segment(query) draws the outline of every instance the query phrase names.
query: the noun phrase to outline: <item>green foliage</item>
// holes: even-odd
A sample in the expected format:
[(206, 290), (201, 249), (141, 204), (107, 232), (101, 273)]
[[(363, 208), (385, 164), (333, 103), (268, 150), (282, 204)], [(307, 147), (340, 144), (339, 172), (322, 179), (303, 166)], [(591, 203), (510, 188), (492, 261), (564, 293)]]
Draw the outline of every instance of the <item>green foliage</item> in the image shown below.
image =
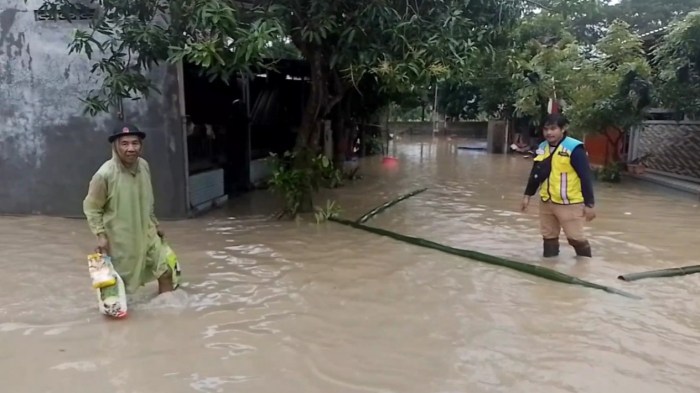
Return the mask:
[(364, 143), (367, 155), (374, 155), (382, 153), (383, 149), (383, 142), (380, 135), (372, 135), (365, 138), (362, 142)]
[(619, 20), (611, 25), (607, 34), (594, 47), (595, 58), (588, 56), (568, 29), (566, 19), (559, 15), (541, 14), (529, 18), (512, 32), (513, 42), (510, 51), (510, 62), (504, 63), (510, 75), (515, 98), (514, 105), (516, 117), (528, 116), (536, 123), (544, 116), (545, 105), (550, 98), (561, 100), (565, 103), (563, 111), (571, 120), (573, 133), (601, 132), (610, 127), (625, 130), (640, 123), (646, 115), (644, 111), (651, 103), (650, 67), (646, 59), (640, 38), (629, 31), (629, 26)]
[(583, 45), (594, 45), (603, 35), (603, 27), (605, 26), (606, 12), (605, 1), (597, 0), (548, 0), (546, 1), (550, 6), (551, 12), (559, 14), (563, 17), (566, 23), (567, 30), (571, 32), (577, 41)]
[(611, 127), (624, 132), (641, 123), (646, 115), (645, 110), (652, 104), (651, 68), (647, 61), (640, 38), (630, 31), (629, 25), (622, 21), (615, 21), (604, 38), (595, 46), (601, 57), (585, 62), (579, 73), (579, 85), (576, 89), (571, 105), (567, 112), (572, 122), (572, 128), (582, 133), (601, 132)]
[(338, 204), (334, 201), (327, 200), (325, 208), (316, 208), (316, 211), (314, 215), (317, 224), (319, 224), (326, 221), (330, 218), (338, 217), (342, 212), (342, 210)]
[(472, 63), (480, 72), (462, 81), (480, 89), (479, 108), (494, 116), (529, 116), (536, 122), (544, 115), (545, 105), (550, 98), (563, 99), (564, 109), (570, 117), (577, 118), (576, 130), (580, 132), (593, 132), (609, 126), (624, 130), (637, 124), (645, 117), (644, 109), (650, 105), (656, 90), (669, 105), (688, 111), (699, 106), (700, 84), (685, 83), (697, 77), (690, 65), (695, 49), (691, 47), (699, 40), (689, 28), (690, 17), (674, 26), (685, 31), (670, 34), (666, 45), (657, 49), (657, 61), (665, 67), (665, 72), (661, 75), (659, 89), (652, 89), (650, 67), (644, 55), (642, 43), (637, 33), (665, 26), (675, 18), (700, 7), (700, 0), (623, 0), (614, 4), (600, 0), (539, 0), (534, 2), (525, 2), (525, 11), (519, 25), (503, 32), (493, 42), (494, 50), (482, 49)]
[(460, 120), (473, 119), (479, 114), (479, 89), (468, 83), (453, 80), (449, 80), (440, 84), (438, 90), (438, 100), (437, 105), (439, 112), (444, 114), (455, 120)]
[(513, 77), (515, 62), (513, 57), (516, 52), (513, 48), (505, 48), (499, 47), (499, 49), (492, 53), (484, 53), (475, 62), (475, 68), (482, 71), (479, 75), (469, 80), (479, 91), (478, 109), (481, 111), (498, 118), (511, 113), (515, 102), (515, 97), (516, 85)]
[[(490, 0), (469, 1), (439, 0), (414, 3), (400, 0), (384, 2), (374, 2), (381, 11), (371, 12), (373, 16), (362, 20), (365, 39), (357, 43), (361, 46), (350, 59), (352, 76), (369, 72), (382, 80), (384, 89), (400, 92), (410, 91), (416, 86), (428, 87), (435, 81), (472, 73), (471, 62), (480, 49), (489, 45), (503, 29), (516, 19), (520, 6), (517, 2), (507, 3)], [(365, 2), (352, 1), (350, 7), (354, 9), (361, 8), (360, 4)], [(377, 25), (390, 31), (377, 31)]]
[(610, 26), (608, 32), (596, 45), (597, 49), (602, 53), (604, 65), (609, 69), (614, 69), (626, 63), (636, 63), (644, 68), (645, 76), (649, 76), (648, 65), (638, 64), (644, 59), (645, 53), (641, 38), (636, 34), (632, 32), (629, 24), (621, 20), (615, 20)]
[[(77, 28), (69, 52), (81, 53), (94, 62), (93, 71), (103, 83), (86, 97), (87, 111), (94, 114), (119, 105), (123, 99), (138, 99), (158, 90), (150, 78), (150, 70), (163, 63), (190, 62), (202, 67), (203, 73), (228, 82), (235, 73), (275, 66), (269, 59), (301, 56), (310, 62), (314, 84), (310, 109), (307, 115), (324, 116), (366, 75), (381, 81), (375, 89), (400, 92), (415, 86), (426, 86), (436, 80), (468, 71), (472, 54), (519, 15), (519, 2), (444, 0), (409, 2), (402, 0), (375, 1), (371, 0), (285, 0), (268, 2), (232, 2), (225, 0), (135, 0), (127, 2), (92, 0), (92, 4), (102, 9), (86, 28)], [(79, 6), (71, 0), (46, 0), (41, 8), (55, 17), (73, 15)]]
[[(81, 53), (94, 63), (91, 72), (101, 80), (100, 87), (89, 92), (84, 99), (86, 112), (93, 115), (119, 106), (124, 99), (139, 99), (159, 90), (150, 78), (150, 71), (164, 62), (174, 63), (183, 60), (201, 66), (210, 77), (228, 81), (235, 72), (249, 70), (253, 67), (267, 65), (262, 61), (270, 51), (271, 43), (280, 41), (283, 34), (279, 20), (269, 17), (279, 11), (279, 7), (253, 7), (244, 11), (236, 3), (214, 0), (141, 0), (124, 2), (103, 0), (91, 0), (92, 5), (101, 10), (86, 28), (76, 28), (68, 53)], [(82, 6), (69, 0), (46, 0), (40, 8), (55, 18), (62, 16), (69, 20)]]
[(602, 168), (594, 172), (595, 177), (599, 180), (603, 182), (610, 183), (620, 183), (622, 179), (621, 172), (622, 174), (623, 164), (618, 162), (614, 162), (606, 165)]
[(621, 0), (605, 7), (604, 12), (608, 21), (613, 21), (616, 19), (625, 20), (637, 33), (645, 33), (668, 25), (678, 19), (695, 10), (700, 9), (700, 0)]
[(660, 82), (659, 95), (662, 102), (665, 106), (684, 112), (693, 116), (700, 112), (700, 60), (700, 48), (697, 44), (700, 40), (700, 11), (696, 11), (689, 14), (683, 19), (671, 25), (669, 31), (654, 50), (654, 56), (658, 71), (658, 78)]
[[(151, 78), (154, 67), (184, 61), (196, 64), (211, 78), (228, 81), (236, 74), (274, 68), (276, 58), (302, 58), (310, 64), (312, 87), (300, 130), (300, 147), (315, 148), (318, 119), (330, 117), (340, 102), (352, 101), (344, 114), (362, 125), (375, 122), (380, 109), (392, 101), (414, 102), (414, 107), (432, 103), (428, 86), (440, 85), (439, 107), (453, 117), (472, 118), (478, 110), (497, 116), (527, 116), (539, 120), (549, 97), (561, 99), (578, 132), (594, 132), (610, 126), (624, 130), (640, 122), (651, 99), (650, 70), (643, 55), (640, 39), (631, 32), (659, 26), (700, 6), (700, 0), (623, 0), (615, 5), (602, 5), (600, 0), (540, 0), (536, 1), (464, 0), (407, 1), (403, 0), (281, 0), (273, 2), (243, 2), (223, 0), (137, 0), (125, 1), (90, 0), (100, 10), (87, 26), (77, 28), (67, 51), (81, 54), (92, 61), (92, 71), (102, 83), (84, 99), (87, 111), (93, 115), (120, 106), (123, 100), (143, 98), (158, 90)], [(700, 15), (692, 13), (676, 24), (655, 53), (659, 68), (660, 96), (665, 104), (693, 113), (700, 103), (700, 50), (693, 45), (700, 39)], [(42, 9), (55, 17), (76, 15), (82, 6), (71, 0), (44, 0)], [(608, 34), (600, 40), (604, 20), (611, 23)], [(615, 19), (630, 21), (631, 27), (621, 22)]]
[[(271, 41), (266, 44), (266, 49), (264, 52), (265, 57), (273, 60), (282, 59), (303, 60), (303, 56), (300, 52), (294, 45), (288, 37), (278, 37), (273, 41)], [(267, 65), (271, 68), (274, 68), (274, 65), (271, 66)]]
[(584, 65), (584, 58), (580, 47), (572, 35), (567, 31), (564, 19), (559, 16), (540, 15), (523, 24), (516, 30), (514, 35), (517, 43), (515, 61), (511, 68), (516, 91), (515, 112), (517, 116), (529, 116), (538, 121), (543, 115), (544, 106), (550, 98), (562, 99), (569, 103), (575, 98), (576, 90), (582, 82), (579, 71)]
[(286, 216), (295, 217), (299, 212), (302, 206), (303, 198), (317, 189), (317, 181), (311, 168), (300, 169), (294, 167), (294, 163), (295, 155), (287, 152), (281, 157), (271, 153), (270, 166), (272, 170), (272, 175), (269, 182), (272, 192), (282, 196), (284, 202), (284, 206), (279, 216), (280, 218)]
[(333, 162), (324, 155), (319, 155), (312, 160), (312, 167), (320, 178), (320, 184), (327, 188), (337, 188), (343, 184), (343, 175), (342, 171), (334, 166)]
[(320, 155), (313, 157), (309, 156), (306, 151), (296, 152), (287, 151), (281, 157), (271, 152), (269, 164), (273, 173), (269, 182), (270, 190), (283, 198), (284, 205), (279, 217), (295, 217), (305, 209), (304, 203), (311, 203), (312, 194), (318, 191), (321, 186), (335, 188), (342, 184), (342, 176), (341, 171), (333, 167), (333, 163), (324, 155)]
[(568, 29), (582, 45), (593, 45), (605, 35), (605, 28), (609, 26), (616, 20), (621, 20), (627, 23), (635, 33), (640, 34), (664, 27), (676, 20), (695, 10), (700, 9), (700, 0), (618, 0), (614, 1), (606, 0), (538, 0), (530, 4), (534, 8), (534, 3), (539, 4), (544, 8), (544, 12), (561, 15), (565, 20)]
[[(372, 97), (377, 97), (386, 104), (393, 99), (422, 98), (420, 92), (437, 81), (457, 75), (466, 75), (473, 71), (471, 62), (481, 47), (488, 46), (501, 29), (514, 21), (520, 11), (518, 2), (506, 3), (495, 0), (482, 0), (466, 2), (462, 0), (437, 0), (416, 2), (401, 0), (376, 1), (370, 0), (346, 0), (336, 1), (314, 0), (299, 2), (289, 0), (282, 3), (294, 5), (294, 13), (300, 17), (290, 20), (291, 37), (313, 67), (318, 61), (320, 69), (319, 74), (327, 80), (319, 88), (318, 105), (322, 114), (327, 112), (341, 96), (352, 90), (358, 91), (364, 100), (375, 101)], [(371, 111), (376, 113), (378, 105), (374, 105)]]

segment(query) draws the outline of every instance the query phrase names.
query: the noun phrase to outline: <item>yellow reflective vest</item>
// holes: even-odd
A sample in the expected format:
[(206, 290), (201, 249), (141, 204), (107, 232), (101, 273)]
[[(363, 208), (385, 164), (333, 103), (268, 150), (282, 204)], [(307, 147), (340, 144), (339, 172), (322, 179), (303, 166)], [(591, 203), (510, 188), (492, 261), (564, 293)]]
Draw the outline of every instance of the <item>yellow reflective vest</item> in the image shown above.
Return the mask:
[(545, 160), (552, 154), (550, 175), (542, 184), (540, 190), (540, 195), (543, 201), (550, 201), (557, 204), (578, 204), (584, 202), (580, 178), (571, 164), (571, 154), (574, 149), (583, 143), (579, 140), (569, 137), (565, 137), (556, 149), (551, 154), (549, 143), (545, 141), (539, 145), (536, 153), (537, 155), (534, 160), (540, 162)]

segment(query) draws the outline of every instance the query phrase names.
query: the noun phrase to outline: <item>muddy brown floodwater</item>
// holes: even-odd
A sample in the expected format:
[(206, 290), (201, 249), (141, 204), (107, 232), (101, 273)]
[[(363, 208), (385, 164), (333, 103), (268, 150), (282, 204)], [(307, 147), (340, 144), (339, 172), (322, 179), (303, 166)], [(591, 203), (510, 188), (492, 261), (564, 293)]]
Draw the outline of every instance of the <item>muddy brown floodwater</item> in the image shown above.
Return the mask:
[(599, 218), (590, 225), (594, 260), (577, 263), (568, 246), (554, 262), (541, 260), (536, 205), (525, 215), (517, 211), (530, 162), (519, 156), (490, 155), (477, 151), (457, 150), (458, 140), (403, 138), (395, 148), (400, 166), (387, 169), (376, 156), (363, 162), (362, 180), (317, 198), (318, 205), (332, 197), (344, 208), (343, 217), (356, 218), (378, 204), (420, 187), (430, 190), (391, 208), (368, 224), (452, 245), (552, 267), (588, 280), (620, 288), (644, 297), (638, 301), (596, 290), (552, 282), (525, 274), (409, 245), (332, 223), (317, 226), (314, 221), (280, 222), (268, 219), (274, 200), (267, 192), (255, 192), (232, 202), (230, 207), (193, 220), (165, 223), (164, 228), (184, 266), (185, 289), (157, 299), (153, 285), (134, 296), (127, 321), (108, 321), (98, 315), (84, 257), (94, 246), (84, 221), (44, 217), (0, 218), (0, 268), (0, 379), (3, 393), (297, 392), (302, 393), (394, 392), (398, 393), (495, 392), (659, 393), (700, 391), (700, 275), (624, 283), (615, 278), (622, 273), (698, 263), (698, 201), (631, 182), (616, 186), (596, 185)]

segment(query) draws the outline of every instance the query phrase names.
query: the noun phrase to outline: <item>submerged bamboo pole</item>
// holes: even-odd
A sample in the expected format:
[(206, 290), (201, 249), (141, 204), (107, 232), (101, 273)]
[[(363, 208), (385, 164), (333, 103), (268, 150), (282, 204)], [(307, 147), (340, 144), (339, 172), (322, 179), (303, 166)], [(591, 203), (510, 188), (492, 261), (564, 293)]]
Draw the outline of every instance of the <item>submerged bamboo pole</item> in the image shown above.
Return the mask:
[(368, 221), (375, 216), (381, 213), (388, 208), (404, 200), (421, 193), (427, 190), (427, 188), (423, 188), (401, 196), (395, 199), (373, 209), (359, 218), (356, 222), (362, 224)]
[(619, 275), (618, 279), (625, 281), (633, 281), (648, 278), (655, 278), (670, 277), (686, 275), (700, 273), (700, 265), (691, 265), (693, 266), (688, 266), (643, 272)]
[(400, 234), (382, 229), (367, 226), (359, 223), (344, 219), (332, 217), (328, 220), (341, 224), (372, 233), (388, 237), (422, 247), (428, 248), (494, 265), (501, 266), (543, 278), (554, 281), (597, 289), (635, 299), (641, 299), (640, 297), (614, 288), (597, 284), (576, 278), (545, 267), (514, 261), (469, 250), (459, 249), (444, 245), (420, 238)]

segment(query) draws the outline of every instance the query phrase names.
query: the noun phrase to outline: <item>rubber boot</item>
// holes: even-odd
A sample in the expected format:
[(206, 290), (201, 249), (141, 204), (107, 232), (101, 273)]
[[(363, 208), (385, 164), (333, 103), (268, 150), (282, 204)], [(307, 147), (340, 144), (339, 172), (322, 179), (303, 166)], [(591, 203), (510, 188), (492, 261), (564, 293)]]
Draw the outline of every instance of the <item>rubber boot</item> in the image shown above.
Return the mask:
[(592, 258), (592, 252), (590, 244), (588, 240), (580, 241), (568, 239), (568, 243), (573, 247), (575, 251), (577, 256), (583, 257), (587, 257)]
[(554, 257), (559, 255), (559, 238), (553, 239), (543, 239), (543, 256), (546, 258)]

